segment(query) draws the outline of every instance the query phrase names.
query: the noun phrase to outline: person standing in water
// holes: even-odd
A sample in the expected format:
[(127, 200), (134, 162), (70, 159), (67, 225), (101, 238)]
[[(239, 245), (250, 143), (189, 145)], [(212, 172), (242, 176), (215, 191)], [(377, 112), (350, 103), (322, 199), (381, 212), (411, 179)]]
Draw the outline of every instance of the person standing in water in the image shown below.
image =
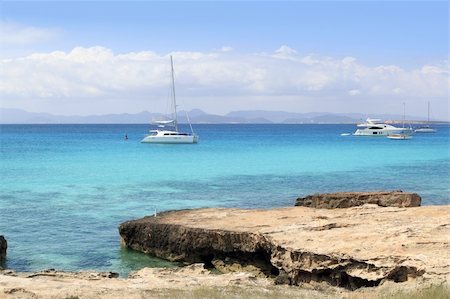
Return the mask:
[(124, 139), (127, 140), (128, 140), (128, 137), (126, 133)]

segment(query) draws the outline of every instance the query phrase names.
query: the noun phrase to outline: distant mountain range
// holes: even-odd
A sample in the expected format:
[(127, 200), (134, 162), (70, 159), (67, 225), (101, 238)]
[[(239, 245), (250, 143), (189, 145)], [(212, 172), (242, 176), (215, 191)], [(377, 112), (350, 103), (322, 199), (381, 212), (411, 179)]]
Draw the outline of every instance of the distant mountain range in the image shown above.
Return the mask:
[[(368, 117), (386, 120), (401, 120), (403, 115), (379, 114), (337, 113), (316, 112), (310, 113), (298, 113), (279, 111), (251, 110), (239, 111), (234, 111), (224, 115), (209, 114), (199, 109), (194, 109), (188, 112), (191, 123), (202, 124), (241, 123), (268, 124), (272, 123), (283, 124), (300, 124), (355, 123), (360, 122)], [(19, 109), (0, 108), (0, 123), (5, 124), (144, 124), (148, 123), (153, 119), (160, 119), (164, 116), (159, 113), (152, 113), (145, 111), (134, 114), (125, 113), (121, 114), (90, 115), (88, 116), (69, 116), (55, 115), (47, 113), (34, 113)], [(180, 123), (187, 123), (186, 111), (180, 111), (178, 114), (178, 119)], [(420, 122), (426, 119), (422, 117), (406, 116), (406, 119)]]

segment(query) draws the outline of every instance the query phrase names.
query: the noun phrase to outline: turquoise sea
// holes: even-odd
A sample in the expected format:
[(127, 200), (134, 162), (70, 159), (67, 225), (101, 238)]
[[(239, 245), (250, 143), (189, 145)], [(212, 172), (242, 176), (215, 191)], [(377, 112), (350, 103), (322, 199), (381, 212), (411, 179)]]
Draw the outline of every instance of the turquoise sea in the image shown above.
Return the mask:
[[(145, 255), (121, 248), (117, 227), (122, 222), (165, 210), (204, 207), (268, 208), (293, 205), (296, 197), (319, 192), (385, 190), (403, 190), (420, 193), (424, 205), (438, 205), (449, 204), (450, 192), (450, 126), (439, 124), (437, 134), (416, 134), (412, 140), (392, 140), (385, 138), (343, 136), (339, 134), (354, 131), (355, 125), (195, 125), (195, 130), (200, 136), (200, 143), (192, 145), (161, 145), (143, 144), (139, 142), (150, 127), (146, 125), (1, 125), (1, 156), (0, 233), (6, 236), (9, 245), (6, 266), (21, 271), (32, 271), (51, 268), (63, 270), (105, 270), (125, 273), (144, 266), (169, 266), (169, 263)], [(126, 142), (123, 137), (126, 133), (129, 138)]]

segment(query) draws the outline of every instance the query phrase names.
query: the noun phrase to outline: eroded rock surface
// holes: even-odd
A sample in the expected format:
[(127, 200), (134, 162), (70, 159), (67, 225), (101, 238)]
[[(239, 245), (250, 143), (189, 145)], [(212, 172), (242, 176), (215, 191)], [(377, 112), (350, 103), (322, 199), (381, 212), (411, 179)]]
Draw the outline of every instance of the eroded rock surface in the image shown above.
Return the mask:
[[(216, 266), (225, 273), (229, 265), (238, 269), (251, 266), (255, 273), (259, 272), (276, 278), (277, 283), (297, 285), (310, 282), (323, 282), (353, 290), (363, 286), (376, 286), (386, 281), (401, 282), (418, 278), (448, 281), (450, 270), (450, 246), (449, 242), (450, 226), (450, 206), (432, 206), (412, 208), (379, 207), (375, 205), (366, 205), (347, 209), (326, 210), (297, 207), (268, 210), (209, 209), (174, 211), (123, 223), (119, 228), (123, 244), (131, 248), (170, 260), (191, 263), (202, 262), (211, 267)], [(235, 264), (240, 263), (242, 268)]]
[(399, 191), (378, 191), (374, 192), (343, 192), (319, 194), (310, 195), (296, 199), (296, 206), (302, 206), (316, 208), (332, 209), (339, 208), (346, 208), (364, 205), (365, 204), (375, 204), (384, 207), (418, 207), (421, 203), (421, 198), (418, 194)]

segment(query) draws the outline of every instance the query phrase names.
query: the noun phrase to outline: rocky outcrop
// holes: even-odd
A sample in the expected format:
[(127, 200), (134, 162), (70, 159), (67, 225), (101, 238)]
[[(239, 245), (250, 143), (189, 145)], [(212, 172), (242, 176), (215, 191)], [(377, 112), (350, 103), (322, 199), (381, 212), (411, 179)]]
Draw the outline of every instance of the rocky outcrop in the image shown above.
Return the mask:
[(376, 286), (385, 281), (401, 282), (432, 277), (443, 280), (449, 279), (450, 267), (449, 259), (450, 246), (448, 236), (450, 225), (448, 217), (450, 206), (410, 208), (378, 207), (374, 205), (365, 205), (359, 207), (332, 210), (297, 207), (269, 210), (205, 209), (173, 211), (160, 214), (156, 217), (147, 217), (121, 224), (119, 229), (123, 244), (133, 249), (174, 261), (189, 263), (201, 262), (210, 267), (225, 272), (250, 270), (258, 276), (274, 277), (277, 283), (297, 285), (314, 282), (325, 282), (352, 290), (365, 286)]
[(0, 235), (0, 262), (4, 261), (6, 257), (7, 246), (7, 242), (4, 236)]
[(365, 204), (375, 204), (384, 207), (418, 207), (421, 203), (421, 198), (418, 194), (399, 191), (378, 191), (376, 192), (342, 192), (310, 195), (296, 199), (295, 206), (302, 206), (314, 208), (332, 209), (339, 208), (346, 208), (364, 205)]

